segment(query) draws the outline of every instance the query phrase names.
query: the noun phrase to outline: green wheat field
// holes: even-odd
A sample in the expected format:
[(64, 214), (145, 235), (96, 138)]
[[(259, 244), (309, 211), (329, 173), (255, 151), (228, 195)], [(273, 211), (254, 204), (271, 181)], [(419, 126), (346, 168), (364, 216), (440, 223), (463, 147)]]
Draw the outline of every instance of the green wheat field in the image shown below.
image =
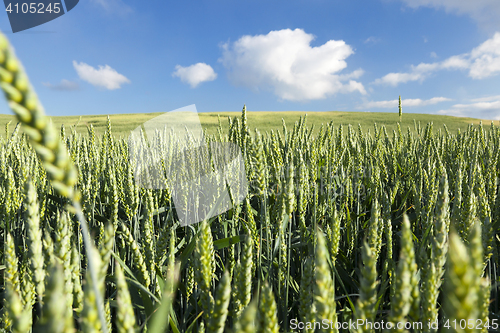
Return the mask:
[[(0, 34), (0, 85), (16, 117), (0, 116), (5, 131), (0, 139), (0, 329), (4, 332), (211, 332), (478, 332), (498, 331), (499, 320), (498, 283), (500, 207), (500, 125), (490, 122), (471, 119), (412, 114), (399, 114), (334, 112), (326, 113), (258, 113), (246, 112), (213, 114), (198, 115), (206, 130), (205, 143), (233, 143), (241, 149), (249, 192), (241, 202), (234, 200), (228, 211), (190, 226), (180, 226), (171, 188), (151, 189), (137, 186), (127, 138), (130, 130), (159, 114), (70, 117), (53, 117), (50, 123), (6, 38)], [(212, 160), (214, 152), (190, 149), (185, 152), (185, 169), (190, 181), (199, 181), (198, 164), (189, 161)], [(147, 158), (159, 162), (166, 178), (177, 176), (167, 171), (175, 158), (167, 149)], [(215, 193), (200, 193), (200, 203), (218, 200)], [(191, 145), (200, 144), (191, 136), (185, 136)]]
[[(247, 112), (248, 126), (253, 136), (256, 128), (262, 133), (279, 130), (282, 126), (282, 119), (290, 126), (307, 114), (307, 121), (309, 126), (314, 126), (313, 133), (317, 133), (322, 124), (326, 124), (332, 121), (335, 125), (354, 126), (360, 125), (366, 129), (372, 129), (375, 123), (379, 125), (384, 125), (389, 133), (396, 129), (399, 118), (397, 110), (393, 113), (371, 112), (342, 112), (338, 111), (320, 112), (287, 111), (281, 112)], [(464, 131), (470, 123), (477, 125), (482, 121), (486, 125), (492, 121), (472, 118), (458, 117), (412, 113), (404, 115), (401, 127), (414, 129), (414, 122), (420, 122), (423, 126), (432, 121), (435, 128), (442, 130), (444, 123), (453, 134), (460, 128)], [(62, 124), (67, 128), (74, 128), (77, 133), (88, 134), (88, 126), (92, 125), (97, 134), (105, 133), (108, 115), (92, 116), (83, 116), (64, 116), (50, 117), (55, 127), (60, 128)], [(138, 114), (113, 114), (109, 116), (112, 123), (114, 136), (126, 138), (138, 126), (163, 113), (142, 113)], [(223, 129), (228, 130), (228, 117), (237, 117), (240, 112), (215, 112), (211, 113), (199, 113), (198, 115), (203, 128), (210, 134), (215, 134), (220, 120)], [(8, 121), (13, 128), (18, 121), (14, 115), (0, 115), (0, 128), (4, 128)], [(494, 122), (500, 125), (499, 121)]]

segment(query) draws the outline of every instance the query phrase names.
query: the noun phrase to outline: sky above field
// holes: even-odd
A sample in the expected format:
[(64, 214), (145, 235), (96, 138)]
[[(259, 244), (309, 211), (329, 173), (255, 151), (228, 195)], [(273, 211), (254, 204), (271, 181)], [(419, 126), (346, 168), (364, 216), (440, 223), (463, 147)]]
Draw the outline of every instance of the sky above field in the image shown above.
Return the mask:
[[(286, 0), (210, 0), (174, 1), (82, 0), (72, 11), (48, 23), (22, 32), (12, 33), (6, 12), (0, 13), (0, 28), (10, 40), (45, 108), (48, 115), (77, 115), (166, 112), (196, 103), (198, 112), (240, 111), (245, 103), (249, 111), (347, 111), (398, 112), (398, 95), (403, 99), (403, 113), (428, 113), (500, 120), (500, 0)], [(0, 113), (11, 113), (3, 99), (0, 103)]]

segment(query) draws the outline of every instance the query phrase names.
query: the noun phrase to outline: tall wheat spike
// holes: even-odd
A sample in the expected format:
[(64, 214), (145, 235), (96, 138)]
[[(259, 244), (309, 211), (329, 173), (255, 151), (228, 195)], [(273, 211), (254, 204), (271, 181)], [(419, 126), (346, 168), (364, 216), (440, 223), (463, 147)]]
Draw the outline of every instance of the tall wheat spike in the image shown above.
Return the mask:
[(233, 328), (232, 333), (252, 333), (256, 332), (257, 327), (256, 326), (257, 302), (258, 301), (254, 300), (245, 308), (240, 316), (236, 321)]
[[(86, 333), (96, 333), (107, 329), (107, 321), (105, 321), (103, 326), (102, 323), (99, 319), (98, 309), (96, 305), (96, 299), (99, 295), (102, 299), (103, 288), (102, 283), (104, 281), (98, 280), (99, 285), (95, 289), (94, 282), (90, 277), (90, 272), (87, 270), (87, 276), (84, 287), (84, 305), (81, 313), (82, 325), (82, 331)], [(88, 258), (88, 262), (93, 261), (98, 264), (97, 267), (101, 270), (101, 261), (97, 249), (93, 248), (90, 253), (91, 257)]]
[[(436, 215), (432, 231), (433, 235), (430, 242), (432, 250), (431, 257), (426, 264), (422, 284), (423, 293), (422, 294), (422, 317), (424, 323), (435, 323), (438, 319), (438, 309), (437, 304), (445, 263), (446, 263), (448, 232), (450, 222), (449, 218), (448, 187), (447, 176), (443, 175), (440, 180), (439, 191), (439, 199), (436, 206)], [(437, 332), (436, 325), (424, 325), (424, 332)]]
[(27, 214), (26, 222), (28, 231), (29, 241), (29, 248), (31, 269), (33, 276), (33, 280), (37, 293), (38, 301), (41, 303), (44, 292), (44, 280), (45, 276), (43, 255), (42, 250), (42, 238), (40, 229), (39, 214), (39, 209), (36, 191), (31, 181), (27, 182), (26, 194), (26, 200), (25, 202)]
[[(452, 230), (450, 233), (449, 244), (449, 251), (446, 274), (447, 277), (444, 286), (444, 310), (446, 314), (446, 319), (458, 322), (463, 319), (475, 321), (479, 315), (477, 306), (478, 302), (478, 288), (477, 284), (478, 278), (475, 274), (475, 271), (470, 269), (472, 262), (466, 247), (456, 232)], [(467, 326), (463, 330), (459, 326), (451, 325), (452, 331), (461, 332), (476, 332), (472, 329)]]
[(117, 287), (117, 293), (116, 300), (118, 304), (120, 304), (117, 310), (116, 319), (117, 333), (131, 333), (135, 332), (135, 317), (134, 310), (132, 306), (130, 295), (123, 271), (120, 265), (116, 262), (115, 269), (115, 275)]
[(316, 264), (315, 279), (316, 281), (314, 290), (315, 298), (314, 302), (316, 310), (316, 319), (320, 322), (326, 319), (330, 324), (330, 329), (327, 331), (336, 333), (337, 331), (336, 327), (337, 321), (335, 295), (334, 281), (331, 275), (331, 271), (327, 259), (329, 255), (325, 239), (321, 232), (317, 232), (317, 241), (316, 256), (315, 260)]
[(213, 241), (209, 223), (205, 220), (201, 222), (194, 254), (195, 280), (200, 290), (200, 294), (201, 306), (205, 314), (205, 318), (208, 319), (213, 307), (214, 300), (210, 290), (212, 285), (213, 267), (212, 259), (214, 254)]
[[(405, 332), (404, 325), (412, 303), (411, 300), (411, 272), (410, 268), (413, 263), (414, 265), (414, 255), (413, 242), (411, 232), (411, 227), (408, 219), (405, 214), (402, 226), (401, 249), (400, 256), (394, 280), (395, 285), (394, 289), (395, 291), (391, 299), (391, 308), (389, 317), (390, 322), (394, 325), (396, 332)], [(398, 326), (399, 322), (402, 326)]]
[[(5, 244), (5, 249), (4, 251), (6, 267), (4, 277), (7, 291), (4, 297), (4, 304), (10, 304), (9, 311), (4, 311), (3, 318), (3, 325), (4, 329), (9, 329), (14, 324), (16, 324), (16, 318), (22, 316), (23, 310), (23, 305), (21, 301), (20, 291), (20, 283), (18, 265), (18, 261), (16, 253), (14, 241), (10, 233), (7, 233)], [(20, 326), (18, 322), (16, 326)], [(21, 308), (18, 308), (20, 304)]]
[(231, 277), (228, 271), (225, 271), (220, 282), (216, 292), (213, 309), (207, 327), (207, 333), (223, 333), (225, 324), (228, 313), (228, 307), (230, 299), (231, 285)]
[(23, 306), (23, 303), (19, 294), (11, 283), (6, 283), (5, 292), (5, 297), (6, 303), (4, 306), (4, 312), (7, 307), (8, 315), (8, 320), (11, 324), (11, 331), (14, 333), (21, 333), (28, 332), (32, 326), (31, 317), (31, 308)]
[[(315, 269), (314, 258), (308, 257), (305, 261), (304, 266), (300, 289), (299, 304), (299, 315), (302, 322), (312, 322), (316, 316), (316, 309), (314, 299), (315, 275)], [(312, 332), (312, 330), (306, 328), (306, 332)]]
[(260, 333), (275, 333), (279, 332), (279, 327), (277, 317), (277, 308), (275, 298), (271, 288), (266, 281), (262, 288), (260, 296), (259, 308), (257, 317), (259, 325), (257, 332)]
[(64, 290), (64, 279), (62, 266), (59, 262), (54, 261), (49, 268), (50, 274), (47, 276), (45, 289), (46, 293), (44, 298), (43, 315), (41, 319), (35, 328), (34, 332), (39, 332), (70, 333), (74, 332), (73, 323), (73, 319), (67, 310), (67, 303), (65, 299), (66, 294)]
[(252, 277), (252, 263), (253, 241), (250, 234), (244, 245), (241, 257), (241, 260), (237, 261), (235, 272), (235, 285), (236, 287), (233, 293), (234, 305), (234, 313), (235, 317), (238, 317), (242, 310), (247, 306), (250, 301), (251, 297)]
[(360, 295), (356, 307), (357, 320), (363, 321), (363, 323), (359, 329), (363, 332), (373, 332), (373, 326), (369, 326), (373, 324), (376, 315), (375, 310), (378, 283), (377, 281), (376, 258), (369, 245), (365, 241), (362, 250), (363, 267), (361, 267), (360, 290)]

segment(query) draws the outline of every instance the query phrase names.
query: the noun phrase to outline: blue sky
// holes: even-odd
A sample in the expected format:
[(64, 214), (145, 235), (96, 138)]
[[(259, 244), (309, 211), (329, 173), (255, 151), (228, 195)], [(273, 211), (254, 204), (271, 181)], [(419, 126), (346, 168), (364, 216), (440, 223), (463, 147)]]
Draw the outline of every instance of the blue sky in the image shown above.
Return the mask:
[[(350, 111), (397, 112), (397, 99), (400, 94), (403, 100), (403, 112), (442, 114), (500, 120), (500, 19), (500, 2), (496, 0), (356, 0), (347, 1), (327, 0), (240, 0), (172, 1), (82, 0), (72, 11), (46, 24), (18, 33), (12, 34), (6, 11), (0, 15), (0, 28), (11, 41), (49, 115), (76, 115), (165, 112), (195, 103), (199, 112), (240, 111), (244, 103), (250, 111)], [(7, 105), (1, 100), (0, 113), (9, 113)]]

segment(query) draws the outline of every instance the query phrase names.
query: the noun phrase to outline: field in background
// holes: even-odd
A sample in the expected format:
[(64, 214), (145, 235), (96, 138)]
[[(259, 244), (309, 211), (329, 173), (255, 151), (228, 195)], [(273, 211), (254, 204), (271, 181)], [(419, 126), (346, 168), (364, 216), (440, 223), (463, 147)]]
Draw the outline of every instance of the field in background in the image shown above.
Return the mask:
[[(397, 112), (392, 113), (350, 112), (312, 112), (291, 111), (287, 112), (247, 112), (249, 128), (253, 131), (257, 127), (262, 134), (273, 129), (281, 129), (283, 118), (289, 128), (293, 128), (293, 124), (302, 116), (307, 114), (307, 124), (315, 126), (315, 134), (321, 125), (333, 121), (336, 126), (350, 124), (356, 127), (359, 123), (366, 132), (369, 128), (373, 132), (373, 124), (385, 125), (389, 134), (396, 128), (399, 117)], [(451, 133), (456, 133), (458, 129), (465, 130), (470, 123), (479, 124), (480, 119), (436, 115), (405, 113), (403, 117), (403, 129), (405, 133), (407, 127), (414, 128), (414, 120), (423, 127), (429, 122), (433, 122), (435, 130), (442, 129), (445, 123)], [(109, 115), (113, 126), (113, 133), (118, 137), (124, 137), (129, 135), (130, 131), (146, 121), (162, 114), (163, 113), (143, 113), (139, 114), (117, 114)], [(57, 128), (64, 124), (67, 129), (77, 123), (77, 133), (87, 133), (87, 126), (92, 124), (98, 134), (104, 133), (107, 119), (107, 115), (97, 116), (72, 116), (51, 117)], [(218, 115), (220, 115), (222, 126), (227, 132), (228, 126), (227, 117), (239, 117), (242, 112), (221, 112), (219, 113), (199, 113), (200, 121), (209, 134), (215, 134), (218, 123)], [(0, 128), (3, 129), (8, 121), (12, 121), (10, 126), (12, 130), (16, 123), (15, 117), (8, 115), (0, 115)], [(483, 124), (489, 125), (491, 120), (483, 120)]]

